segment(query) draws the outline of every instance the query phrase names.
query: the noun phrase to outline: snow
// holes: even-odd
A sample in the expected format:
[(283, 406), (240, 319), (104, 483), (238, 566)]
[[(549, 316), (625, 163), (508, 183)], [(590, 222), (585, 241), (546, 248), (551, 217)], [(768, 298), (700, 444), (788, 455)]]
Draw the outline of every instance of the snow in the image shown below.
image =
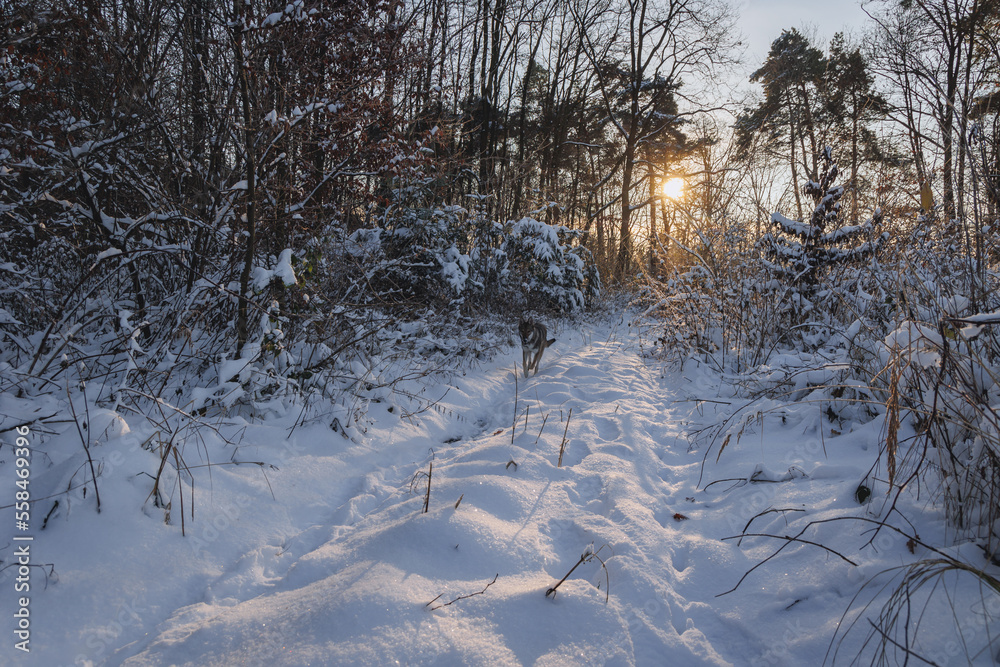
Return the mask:
[(265, 289), (275, 278), (279, 279), (284, 286), (291, 286), (296, 284), (297, 280), (292, 264), (293, 254), (292, 250), (286, 248), (279, 255), (272, 270), (260, 266), (254, 267), (252, 274), (252, 282), (255, 290), (259, 292)]
[(123, 254), (121, 250), (117, 248), (108, 248), (98, 254), (95, 258), (94, 262), (95, 264), (107, 258)]
[(463, 254), (454, 246), (450, 246), (442, 255), (441, 260), (441, 268), (442, 274), (445, 280), (454, 290), (456, 294), (460, 295), (465, 287), (466, 283), (468, 279), (470, 259), (468, 255)]
[(808, 238), (816, 235), (816, 231), (812, 225), (788, 218), (779, 212), (774, 212), (771, 217), (772, 223), (779, 226), (790, 234), (803, 238)]
[(277, 264), (274, 270), (274, 275), (282, 280), (282, 283), (286, 286), (296, 285), (297, 281), (292, 264), (292, 259), (293, 255), (292, 250), (285, 248), (279, 255)]
[(0, 307), (0, 325), (11, 324), (22, 324), (18, 320), (5, 309)]
[[(223, 410), (201, 414), (209, 428), (160, 431), (128, 414), (93, 408), (88, 424), (32, 438), (33, 532), (31, 586), (32, 652), (4, 651), (18, 665), (313, 665), (382, 664), (435, 665), (819, 665), (869, 576), (916, 559), (898, 534), (881, 533), (871, 546), (866, 526), (830, 521), (805, 536), (846, 556), (780, 538), (837, 517), (875, 518), (886, 498), (873, 482), (875, 500), (861, 507), (853, 496), (878, 457), (881, 422), (830, 424), (819, 404), (744, 400), (711, 368), (692, 360), (681, 370), (645, 357), (639, 331), (618, 317), (609, 322), (551, 323), (556, 343), (547, 350), (536, 376), (514, 378), (521, 354), (514, 348), (475, 368), (456, 369), (448, 382), (411, 378), (402, 393), (370, 395), (349, 407), (330, 406), (299, 425), (300, 408), (255, 423)], [(177, 446), (193, 477), (166, 474), (162, 492), (172, 505), (168, 513), (148, 498), (164, 447)], [(51, 413), (55, 400), (31, 402), (0, 394), (0, 429)], [(902, 502), (924, 540), (941, 535), (940, 517), (921, 518), (917, 502)], [(242, 360), (228, 360), (217, 367), (220, 391), (247, 380)], [(97, 513), (80, 433), (100, 465), (101, 512)], [(12, 626), (12, 570), (6, 569), (0, 611)], [(863, 632), (835, 646), (847, 661), (861, 650)], [(957, 622), (975, 623), (968, 600), (956, 593)], [(546, 595), (590, 549), (599, 556), (578, 566), (553, 595)], [(907, 346), (929, 332), (900, 332), (895, 342)], [(937, 635), (939, 656), (953, 637), (943, 628)], [(423, 507), (427, 471), (432, 474), (429, 513)], [(0, 503), (8, 506), (14, 489), (7, 482)], [(5, 564), (12, 556), (9, 540), (0, 552)], [(14, 479), (9, 456), (0, 475)], [(745, 532), (778, 536), (728, 539)], [(740, 578), (783, 546), (781, 554)], [(940, 628), (953, 624), (945, 609)]]
[(988, 313), (981, 313), (961, 318), (958, 321), (971, 324), (978, 324), (982, 325), (993, 324), (1000, 324), (1000, 312), (992, 312)]

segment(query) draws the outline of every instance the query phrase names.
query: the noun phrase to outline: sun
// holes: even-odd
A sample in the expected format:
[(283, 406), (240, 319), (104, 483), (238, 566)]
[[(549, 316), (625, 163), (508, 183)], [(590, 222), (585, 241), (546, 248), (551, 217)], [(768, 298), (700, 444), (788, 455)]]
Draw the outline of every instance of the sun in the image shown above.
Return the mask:
[(685, 190), (685, 182), (682, 178), (676, 177), (667, 180), (663, 183), (662, 188), (663, 196), (669, 199), (674, 200), (680, 199), (683, 195)]

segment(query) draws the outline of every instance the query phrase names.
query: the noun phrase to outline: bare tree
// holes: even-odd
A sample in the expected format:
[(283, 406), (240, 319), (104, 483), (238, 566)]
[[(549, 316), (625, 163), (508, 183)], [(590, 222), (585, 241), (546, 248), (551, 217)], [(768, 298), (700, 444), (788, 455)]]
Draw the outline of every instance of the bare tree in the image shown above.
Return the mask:
[[(922, 144), (929, 142), (941, 151), (941, 188), (944, 213), (948, 217), (964, 218), (964, 129), (973, 99), (982, 82), (982, 62), (977, 56), (978, 46), (989, 32), (987, 26), (995, 23), (1000, 7), (994, 0), (912, 0), (905, 3), (881, 1), (882, 12), (869, 14), (877, 21), (876, 38), (872, 41), (874, 59), (882, 75), (892, 82), (898, 93), (896, 117), (907, 127), (917, 160), (919, 173), (923, 182), (930, 180), (920, 149)], [(921, 126), (920, 119), (923, 115), (933, 118), (933, 132)]]
[(731, 26), (727, 7), (711, 0), (666, 0), (660, 3), (653, 0), (596, 0), (574, 8), (586, 54), (597, 76), (597, 85), (606, 120), (616, 136), (617, 156), (612, 166), (619, 174), (620, 189), (616, 201), (620, 214), (614, 274), (617, 279), (624, 279), (632, 265), (634, 212), (648, 204), (646, 200), (635, 201), (635, 189), (645, 185), (646, 178), (637, 173), (644, 146), (677, 126), (679, 121), (673, 97), (687, 75), (711, 76), (716, 65), (726, 57)]

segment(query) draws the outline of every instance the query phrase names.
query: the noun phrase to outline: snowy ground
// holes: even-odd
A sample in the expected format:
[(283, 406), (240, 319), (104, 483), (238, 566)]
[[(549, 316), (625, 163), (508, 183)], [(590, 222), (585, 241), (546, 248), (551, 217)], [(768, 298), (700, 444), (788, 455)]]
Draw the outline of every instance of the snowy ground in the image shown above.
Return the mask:
[[(15, 650), (16, 568), (4, 569), (0, 606), (7, 625), (0, 663), (35, 665), (520, 665), (805, 665), (822, 663), (851, 600), (873, 574), (915, 560), (902, 536), (881, 532), (870, 546), (866, 526), (838, 522), (817, 525), (803, 537), (837, 550), (856, 565), (818, 546), (794, 543), (739, 582), (745, 573), (786, 543), (773, 537), (732, 540), (758, 514), (748, 532), (794, 536), (811, 521), (843, 516), (876, 517), (881, 500), (860, 507), (854, 493), (876, 461), (882, 420), (831, 425), (819, 404), (772, 405), (733, 435), (718, 463), (704, 428), (735, 414), (744, 403), (715, 374), (691, 361), (682, 372), (643, 357), (636, 333), (624, 319), (605, 324), (560, 327), (536, 377), (513, 379), (521, 355), (513, 350), (444, 384), (411, 388), (439, 402), (419, 413), (399, 394), (368, 406), (361, 420), (345, 433), (331, 431), (329, 416), (293, 429), (297, 411), (253, 425), (227, 421), (229, 429), (245, 428), (239, 450), (208, 437), (184, 445), (187, 464), (261, 461), (266, 463), (195, 468), (194, 519), (186, 496), (184, 537), (176, 488), (169, 524), (147, 498), (158, 459), (143, 445), (153, 434), (108, 411), (89, 414), (93, 455), (103, 466), (100, 515), (92, 493), (82, 498), (79, 437), (74, 428), (54, 437), (32, 435), (38, 448), (31, 465), (34, 498), (73, 489), (38, 529), (53, 500), (35, 502), (31, 526), (30, 591), (30, 654)], [(973, 598), (955, 601), (927, 650), (940, 665), (965, 663), (950, 627), (981, 623)], [(853, 659), (871, 627), (866, 622), (839, 647), (837, 662)], [(4, 397), (1, 410), (8, 421), (47, 407)], [(15, 474), (10, 448), (3, 448), (3, 506), (13, 499)], [(578, 566), (551, 596), (545, 595), (591, 548), (598, 556)], [(917, 527), (926, 540), (942, 530), (933, 518)], [(19, 542), (3, 541), (0, 557), (9, 566)], [(422, 513), (427, 472), (433, 462), (429, 513)], [(556, 466), (565, 433), (562, 467)]]

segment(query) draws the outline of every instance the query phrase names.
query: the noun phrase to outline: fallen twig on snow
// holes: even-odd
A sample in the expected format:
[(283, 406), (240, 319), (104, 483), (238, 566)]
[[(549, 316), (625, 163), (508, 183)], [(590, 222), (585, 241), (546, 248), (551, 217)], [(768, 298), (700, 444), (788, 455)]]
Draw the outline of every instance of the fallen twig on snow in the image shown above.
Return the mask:
[(748, 521), (743, 530), (737, 545), (740, 546), (742, 542), (742, 537), (748, 534), (746, 532), (752, 523), (758, 518), (766, 515), (770, 513), (781, 512), (781, 513), (788, 512), (805, 512), (805, 509), (797, 508), (770, 508), (755, 515)]
[(818, 542), (802, 539), (801, 536), (814, 524), (824, 523), (831, 520), (818, 520), (808, 524), (794, 536), (786, 536), (762, 533), (744, 533), (740, 535), (721, 538), (725, 541), (735, 539), (741, 540), (745, 537), (765, 537), (787, 541), (769, 556), (761, 561), (745, 572), (734, 587), (722, 593), (718, 594), (714, 597), (720, 597), (735, 591), (752, 572), (776, 556), (788, 546), (793, 543), (800, 543), (818, 547), (835, 555), (851, 565), (857, 566), (856, 562), (848, 558), (839, 552)]
[[(477, 595), (481, 595), (485, 593), (487, 589), (495, 583), (499, 577), (499, 573), (497, 573), (492, 581), (490, 582), (480, 591), (465, 595), (459, 596), (449, 602), (434, 607), (430, 607), (430, 612), (452, 604), (460, 600), (470, 598)], [(436, 597), (424, 606), (428, 607), (440, 598), (443, 594)]]
[(610, 587), (608, 572), (605, 562), (598, 555), (607, 545), (602, 545), (602, 547), (595, 552), (591, 543), (585, 550), (578, 561), (567, 573), (560, 581), (546, 591), (545, 596), (549, 598), (550, 594), (554, 597), (558, 589), (580, 565), (595, 559), (599, 561), (605, 574), (606, 582), (606, 603), (609, 601)]

